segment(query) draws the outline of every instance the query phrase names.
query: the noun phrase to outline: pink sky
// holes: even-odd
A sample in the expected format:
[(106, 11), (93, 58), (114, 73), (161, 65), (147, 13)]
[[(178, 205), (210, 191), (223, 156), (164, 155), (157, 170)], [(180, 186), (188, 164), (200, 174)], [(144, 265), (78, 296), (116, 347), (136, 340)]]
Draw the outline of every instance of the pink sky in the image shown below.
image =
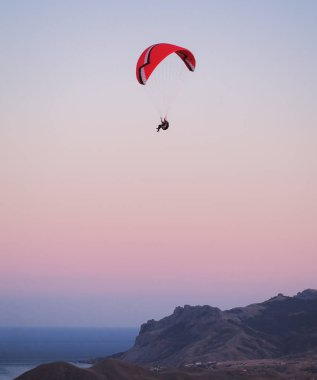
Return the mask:
[[(175, 32), (176, 5), (170, 5), (165, 32), (152, 31), (145, 37), (137, 21), (143, 19), (143, 13), (157, 11), (155, 3), (136, 14), (132, 7), (120, 18), (119, 4), (106, 7), (96, 3), (87, 11), (84, 5), (41, 5), (38, 10), (47, 24), (23, 6), (4, 6), (9, 21), (3, 24), (7, 35), (4, 48), (5, 58), (0, 65), (1, 99), (0, 158), (0, 296), (5, 315), (0, 324), (10, 324), (9, 314), (15, 324), (55, 324), (43, 310), (50, 299), (65, 297), (80, 310), (80, 300), (94, 299), (95, 312), (84, 320), (65, 310), (58, 323), (104, 325), (132, 325), (170, 313), (173, 307), (183, 303), (206, 303), (226, 308), (262, 300), (279, 292), (290, 295), (309, 287), (316, 288), (317, 221), (316, 92), (316, 47), (317, 30), (313, 15), (317, 13), (316, 3), (307, 1), (306, 11), (293, 4), (288, 7), (269, 2), (256, 6), (251, 2), (242, 3), (248, 12), (239, 11), (235, 19), (231, 13), (234, 2), (202, 2), (199, 7), (186, 3), (181, 12), (195, 28), (190, 34), (183, 25)], [(160, 40), (186, 44), (197, 56), (197, 69), (187, 84), (188, 92), (181, 95), (170, 116), (171, 128), (165, 133), (156, 134), (157, 115), (150, 107), (134, 77), (134, 65), (138, 56), (147, 45)], [(25, 312), (28, 318), (17, 318), (18, 306), (32, 298), (40, 311)], [(114, 313), (96, 310), (103, 297), (110, 297)], [(118, 318), (125, 306), (137, 305), (140, 309), (135, 315)], [(121, 50), (127, 25), (131, 26), (128, 46)], [(110, 24), (118, 31), (111, 40), (107, 33)], [(76, 17), (68, 25), (68, 17), (73, 11)], [(57, 18), (62, 8), (64, 19)], [(293, 28), (294, 19), (301, 28)], [(283, 31), (279, 26), (282, 12)]]

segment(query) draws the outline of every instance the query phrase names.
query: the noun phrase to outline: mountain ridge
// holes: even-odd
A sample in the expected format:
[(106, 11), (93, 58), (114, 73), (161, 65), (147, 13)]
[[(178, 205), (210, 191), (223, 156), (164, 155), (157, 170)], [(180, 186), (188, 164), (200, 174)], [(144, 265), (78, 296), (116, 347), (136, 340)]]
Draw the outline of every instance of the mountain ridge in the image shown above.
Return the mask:
[(310, 350), (317, 350), (317, 290), (307, 289), (292, 297), (285, 296), (281, 293), (261, 303), (256, 303), (243, 307), (238, 307), (223, 311), (218, 308), (207, 305), (176, 307), (172, 314), (158, 321), (152, 319), (141, 325), (139, 334), (136, 338), (134, 346), (125, 352), (115, 356), (116, 358), (143, 365), (181, 366), (196, 361), (247, 360), (264, 358), (268, 359), (293, 354), (304, 353)]

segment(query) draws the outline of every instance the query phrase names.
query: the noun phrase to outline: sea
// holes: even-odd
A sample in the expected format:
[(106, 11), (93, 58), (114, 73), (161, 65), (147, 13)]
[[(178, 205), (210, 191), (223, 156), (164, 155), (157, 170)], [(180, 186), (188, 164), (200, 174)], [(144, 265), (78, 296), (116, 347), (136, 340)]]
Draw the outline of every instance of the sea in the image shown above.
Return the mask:
[(74, 327), (0, 327), (0, 380), (12, 380), (23, 373), (41, 364), (59, 361), (64, 361), (72, 363), (80, 367), (89, 367), (89, 363), (92, 359), (103, 357), (126, 350), (132, 346), (139, 330), (138, 328), (106, 328)]

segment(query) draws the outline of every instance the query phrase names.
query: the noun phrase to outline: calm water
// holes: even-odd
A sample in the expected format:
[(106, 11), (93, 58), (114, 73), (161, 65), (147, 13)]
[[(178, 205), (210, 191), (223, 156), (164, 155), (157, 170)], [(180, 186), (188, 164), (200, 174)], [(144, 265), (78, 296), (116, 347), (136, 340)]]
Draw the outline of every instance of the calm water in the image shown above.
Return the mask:
[(92, 358), (101, 357), (125, 350), (132, 346), (135, 338), (138, 333), (138, 328), (20, 328), (0, 328), (0, 380), (11, 380), (22, 373), (38, 365), (38, 364), (61, 360), (75, 363), (81, 360), (88, 360)]

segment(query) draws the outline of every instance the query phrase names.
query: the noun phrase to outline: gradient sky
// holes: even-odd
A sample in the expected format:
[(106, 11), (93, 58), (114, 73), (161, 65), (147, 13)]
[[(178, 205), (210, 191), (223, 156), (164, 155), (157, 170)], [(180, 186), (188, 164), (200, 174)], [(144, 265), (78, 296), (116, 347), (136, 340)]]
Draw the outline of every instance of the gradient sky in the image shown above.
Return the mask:
[[(317, 115), (317, 2), (312, 0), (214, 1), (159, 0), (109, 1), (18, 1), (0, 0), (0, 325), (136, 326), (151, 318), (157, 319), (170, 314), (176, 305), (205, 304), (226, 308), (262, 301), (280, 292), (290, 296), (306, 288), (317, 288)], [(135, 78), (135, 63), (145, 47), (158, 42), (170, 42), (189, 48), (197, 58), (197, 69), (189, 78), (169, 117), (171, 126), (167, 132), (156, 134), (157, 115)]]

